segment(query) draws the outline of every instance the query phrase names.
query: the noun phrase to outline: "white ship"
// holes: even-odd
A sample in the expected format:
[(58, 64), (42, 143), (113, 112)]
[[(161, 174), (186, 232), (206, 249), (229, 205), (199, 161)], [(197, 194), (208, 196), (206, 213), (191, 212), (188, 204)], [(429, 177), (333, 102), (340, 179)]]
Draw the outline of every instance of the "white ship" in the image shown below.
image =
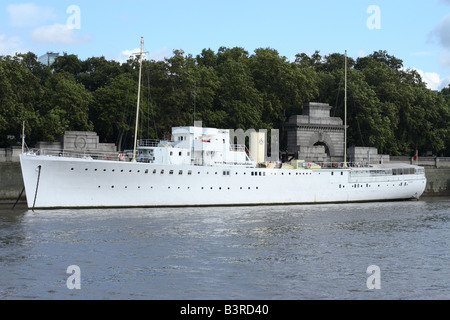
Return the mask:
[(291, 204), (390, 200), (399, 199), (418, 199), (424, 191), (426, 182), (423, 168), (409, 165), (398, 166), (382, 165), (368, 167), (328, 168), (319, 168), (306, 162), (294, 161), (288, 165), (260, 167), (248, 157), (244, 147), (230, 144), (228, 130), (191, 127), (173, 128), (174, 141), (141, 141), (137, 151), (137, 162), (132, 162), (123, 154), (94, 158), (90, 156), (58, 154), (47, 154), (43, 151), (23, 153), (20, 157), (28, 205), (31, 208), (82, 207), (182, 206)]
[(23, 152), (20, 157), (28, 208), (65, 208), (183, 206), (262, 205), (285, 204), (330, 203), (418, 199), (425, 190), (426, 180), (423, 167), (409, 165), (392, 165), (386, 164), (361, 166), (344, 163), (325, 166), (297, 160), (282, 164), (261, 162), (261, 149), (255, 157), (255, 151), (248, 153), (244, 145), (234, 145), (229, 130), (193, 126), (172, 128), (172, 141), (159, 141), (145, 140), (135, 141), (133, 152), (102, 155), (72, 154), (39, 150)]

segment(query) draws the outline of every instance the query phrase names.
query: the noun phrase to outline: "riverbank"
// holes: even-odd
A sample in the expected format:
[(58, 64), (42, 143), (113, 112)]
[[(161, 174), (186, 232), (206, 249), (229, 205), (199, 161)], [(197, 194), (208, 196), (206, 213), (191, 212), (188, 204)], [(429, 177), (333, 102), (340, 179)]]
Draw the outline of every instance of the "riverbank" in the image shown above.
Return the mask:
[[(0, 165), (0, 202), (7, 203), (16, 201), (23, 189), (23, 183), (20, 164), (16, 162), (2, 162)], [(450, 196), (450, 168), (425, 168), (425, 172), (427, 179), (427, 184), (424, 196)], [(26, 195), (24, 191), (21, 197), (20, 196), (19, 202), (26, 202)]]

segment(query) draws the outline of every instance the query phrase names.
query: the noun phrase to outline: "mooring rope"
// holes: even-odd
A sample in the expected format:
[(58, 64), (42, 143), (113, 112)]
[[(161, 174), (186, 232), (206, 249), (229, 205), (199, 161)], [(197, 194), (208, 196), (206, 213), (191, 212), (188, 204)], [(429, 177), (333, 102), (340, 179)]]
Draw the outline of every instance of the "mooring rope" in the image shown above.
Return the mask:
[(16, 201), (12, 208), (14, 210), (15, 207), (20, 199), (22, 195), (25, 190), (25, 188), (24, 186)]
[(32, 208), (33, 213), (34, 212), (35, 204), (37, 196), (39, 184), (40, 178), (41, 169), (41, 165), (39, 165), (38, 168), (38, 170), (39, 168), (37, 181), (35, 193), (34, 200)]

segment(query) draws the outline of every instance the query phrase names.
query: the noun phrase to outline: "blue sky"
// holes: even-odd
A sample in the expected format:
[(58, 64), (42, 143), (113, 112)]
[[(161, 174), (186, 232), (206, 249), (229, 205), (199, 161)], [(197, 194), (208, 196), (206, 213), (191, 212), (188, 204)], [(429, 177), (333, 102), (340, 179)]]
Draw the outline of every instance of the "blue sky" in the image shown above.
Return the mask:
[(35, 0), (15, 1), (1, 0), (0, 5), (0, 55), (31, 51), (40, 56), (48, 51), (65, 52), (78, 55), (81, 60), (95, 55), (125, 62), (131, 51), (139, 47), (141, 35), (145, 40), (145, 49), (153, 59), (161, 59), (170, 55), (174, 49), (180, 49), (195, 56), (205, 47), (217, 51), (220, 46), (230, 47), (239, 46), (252, 53), (256, 48), (269, 47), (277, 50), (280, 55), (293, 59), (297, 53), (313, 54), (316, 49), (323, 55), (347, 50), (350, 57), (356, 58), (382, 49), (403, 60), (404, 67), (418, 70), (431, 89), (440, 89), (450, 84), (450, 0), (319, 0), (225, 0), (167, 0), (163, 1), (143, 0), (69, 0)]

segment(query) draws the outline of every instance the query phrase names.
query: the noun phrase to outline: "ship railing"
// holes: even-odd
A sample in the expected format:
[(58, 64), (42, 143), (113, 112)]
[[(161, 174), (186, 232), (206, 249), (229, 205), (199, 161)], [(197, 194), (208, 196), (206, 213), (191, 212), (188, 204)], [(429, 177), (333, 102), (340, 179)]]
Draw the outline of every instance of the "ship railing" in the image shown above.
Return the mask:
[(363, 167), (365, 168), (370, 167), (369, 163), (365, 162), (313, 162), (324, 168), (330, 168), (339, 169), (352, 168)]
[(242, 152), (246, 154), (246, 161), (249, 162), (253, 162), (252, 157), (249, 151), (245, 145), (237, 144), (230, 144), (230, 151), (237, 152)]
[(230, 144), (230, 151), (241, 152), (246, 152), (246, 146), (244, 145), (234, 144)]
[(160, 140), (150, 139), (140, 139), (142, 140), (138, 140), (138, 146), (143, 147), (158, 147)]
[(39, 155), (54, 157), (74, 158), (81, 159), (95, 160), (118, 161), (130, 161), (132, 157), (132, 153), (122, 152), (99, 152), (93, 153), (85, 152), (81, 153), (78, 151), (65, 150), (49, 149), (34, 149), (30, 151), (32, 154)]

